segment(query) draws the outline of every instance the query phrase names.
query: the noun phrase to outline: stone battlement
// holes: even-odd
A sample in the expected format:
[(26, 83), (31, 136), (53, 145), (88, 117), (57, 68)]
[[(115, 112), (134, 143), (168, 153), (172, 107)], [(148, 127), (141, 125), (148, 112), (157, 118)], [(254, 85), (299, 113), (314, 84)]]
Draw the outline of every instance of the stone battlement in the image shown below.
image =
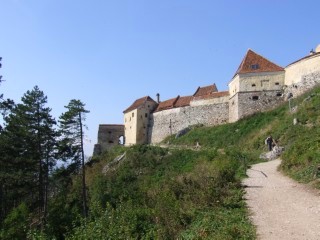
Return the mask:
[(194, 125), (214, 126), (237, 121), (242, 118), (253, 114), (257, 112), (265, 111), (274, 108), (284, 101), (286, 101), (288, 96), (297, 97), (320, 83), (320, 44), (314, 52), (290, 64), (285, 69), (279, 66), (251, 50), (247, 52), (234, 76), (230, 82), (228, 91), (219, 92), (215, 84), (204, 87), (199, 87), (193, 95), (184, 97), (179, 96), (162, 102), (159, 101), (159, 94), (157, 101), (148, 96), (138, 99), (128, 108), (124, 112), (125, 125), (99, 125), (98, 142), (95, 147), (95, 154), (102, 152), (119, 143), (114, 141), (123, 135), (126, 146), (137, 144), (159, 143), (166, 137)]

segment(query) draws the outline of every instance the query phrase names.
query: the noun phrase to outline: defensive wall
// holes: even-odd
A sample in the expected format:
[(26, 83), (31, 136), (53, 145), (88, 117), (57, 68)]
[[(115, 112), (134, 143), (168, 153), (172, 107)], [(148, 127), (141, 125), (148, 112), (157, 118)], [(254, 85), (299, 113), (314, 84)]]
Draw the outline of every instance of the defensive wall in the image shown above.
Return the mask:
[(151, 116), (149, 131), (149, 143), (157, 143), (161, 141), (166, 137), (172, 134), (175, 134), (184, 129), (192, 125), (201, 124), (207, 126), (212, 125), (210, 126), (220, 125), (228, 122), (228, 116), (229, 108), (228, 97), (223, 97), (219, 98), (216, 98), (204, 100), (205, 99), (200, 99), (197, 101), (191, 101), (189, 106), (182, 107), (165, 110), (153, 113)]
[[(174, 103), (169, 109), (152, 110), (154, 102), (150, 105), (150, 102), (146, 101), (144, 105), (138, 108), (139, 113), (133, 109), (141, 103), (132, 105), (132, 110), (125, 112), (125, 123), (129, 126), (126, 132), (131, 129), (128, 123), (132, 117), (133, 110), (136, 121), (132, 129), (137, 127), (137, 131), (130, 132), (133, 136), (130, 135), (137, 143), (146, 136), (146, 143), (158, 143), (171, 134), (175, 134), (184, 129), (192, 125), (201, 124), (207, 126), (213, 126), (235, 121), (249, 115), (274, 108), (289, 97), (296, 97), (311, 89), (320, 83), (320, 44), (314, 52), (290, 64), (280, 72), (273, 72), (260, 74), (240, 73), (234, 77), (229, 86), (228, 94), (225, 92), (215, 92), (215, 97), (209, 96), (196, 97), (196, 93), (187, 106), (174, 107)], [(104, 151), (119, 143), (119, 138), (125, 134), (124, 125), (113, 125), (103, 124), (99, 126), (98, 139), (98, 144), (95, 145), (95, 153)], [(138, 101), (143, 100), (144, 98), (136, 100)], [(150, 107), (150, 111), (146, 110)], [(145, 107), (146, 111), (142, 111)]]
[(94, 145), (94, 155), (97, 155), (107, 150), (108, 150), (117, 145), (122, 145), (124, 141), (124, 125), (118, 124), (101, 124), (99, 125), (98, 134), (98, 143)]

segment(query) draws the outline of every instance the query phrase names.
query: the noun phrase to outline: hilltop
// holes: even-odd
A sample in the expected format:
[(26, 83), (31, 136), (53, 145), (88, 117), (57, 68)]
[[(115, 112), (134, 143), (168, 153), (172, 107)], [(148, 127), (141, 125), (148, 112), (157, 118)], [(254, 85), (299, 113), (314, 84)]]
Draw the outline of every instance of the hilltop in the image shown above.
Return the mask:
[[(267, 150), (263, 140), (271, 134), (285, 150), (281, 167), (284, 172), (299, 181), (319, 187), (319, 161), (320, 87), (290, 101), (290, 110), (287, 102), (272, 111), (251, 115), (237, 122), (214, 127), (194, 126), (190, 132), (178, 138), (172, 136), (163, 141), (170, 144), (164, 149), (158, 146), (140, 145), (129, 147), (116, 147), (100, 156), (95, 157), (86, 165), (90, 215), (87, 221), (81, 220), (81, 180), (80, 176), (74, 176), (70, 184), (61, 181), (60, 190), (50, 199), (47, 225), (42, 234), (35, 232), (29, 233), (39, 238), (96, 239), (136, 238), (141, 239), (196, 239), (256, 239), (255, 228), (250, 221), (247, 207), (243, 199), (244, 191), (240, 181), (246, 176), (246, 170), (252, 164), (260, 161), (258, 156)], [(106, 173), (102, 173), (105, 166), (124, 153), (125, 157), (116, 164), (111, 165)], [(15, 224), (6, 226), (12, 230)], [(54, 175), (59, 178), (59, 171)], [(197, 141), (201, 147), (196, 147)], [(295, 126), (294, 119), (298, 122)]]
[[(212, 127), (195, 126), (190, 132), (179, 138), (172, 136), (164, 141), (170, 143), (166, 149), (144, 145), (127, 148), (118, 148), (95, 160), (100, 162), (91, 168), (90, 181), (96, 199), (91, 198), (93, 202), (100, 203), (102, 208), (106, 203), (110, 210), (98, 216), (98, 223), (102, 225), (104, 234), (109, 234), (117, 230), (128, 237), (149, 238), (145, 236), (167, 239), (182, 238), (191, 239), (199, 237), (206, 239), (255, 239), (255, 230), (248, 218), (248, 213), (243, 198), (243, 191), (240, 182), (245, 175), (246, 169), (252, 164), (259, 161), (259, 155), (267, 150), (264, 141), (266, 137), (271, 134), (281, 146), (285, 147), (281, 169), (287, 174), (299, 181), (318, 185), (319, 144), (320, 88), (315, 89), (290, 102), (290, 110), (288, 102), (271, 111), (252, 115), (235, 123)], [(102, 166), (123, 151), (127, 151), (127, 157), (120, 165), (116, 166), (104, 176), (100, 174)], [(77, 228), (74, 236), (80, 236), (84, 234), (96, 234), (97, 220), (85, 228)], [(114, 222), (105, 222), (106, 217), (118, 219)], [(201, 149), (191, 150), (196, 148), (197, 141)], [(298, 122), (295, 126), (294, 119)]]

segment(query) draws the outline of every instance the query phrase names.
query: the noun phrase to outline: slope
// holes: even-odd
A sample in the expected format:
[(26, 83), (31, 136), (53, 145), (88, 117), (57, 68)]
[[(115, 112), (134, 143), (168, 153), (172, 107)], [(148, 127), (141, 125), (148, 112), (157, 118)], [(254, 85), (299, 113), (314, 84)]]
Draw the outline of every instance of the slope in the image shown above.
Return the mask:
[[(177, 139), (173, 136), (166, 140), (171, 144), (168, 148), (140, 145), (127, 148), (116, 148), (97, 157), (87, 164), (87, 175), (90, 216), (86, 221), (76, 216), (79, 211), (80, 178), (76, 175), (70, 188), (50, 201), (51, 210), (45, 232), (47, 238), (63, 236), (69, 239), (176, 239), (256, 239), (255, 230), (249, 219), (249, 215), (243, 199), (244, 192), (241, 183), (248, 166), (259, 161), (259, 155), (267, 149), (264, 140), (270, 133), (286, 150), (283, 156), (282, 169), (291, 176), (300, 181), (318, 183), (319, 140), (320, 89), (318, 88), (292, 101), (293, 111), (289, 111), (288, 102), (269, 112), (259, 113), (235, 123), (214, 127), (195, 126), (193, 130)], [(126, 152), (126, 157), (103, 174), (102, 170), (109, 162)], [(191, 150), (198, 142), (201, 147), (197, 151)], [(298, 124), (293, 125), (293, 118), (299, 119)]]

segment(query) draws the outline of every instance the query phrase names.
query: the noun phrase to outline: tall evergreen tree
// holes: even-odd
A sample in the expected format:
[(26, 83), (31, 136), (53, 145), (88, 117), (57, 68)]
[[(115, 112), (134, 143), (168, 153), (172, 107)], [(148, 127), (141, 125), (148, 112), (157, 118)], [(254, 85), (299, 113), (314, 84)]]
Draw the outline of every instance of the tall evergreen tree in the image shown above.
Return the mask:
[(79, 170), (81, 165), (82, 175), (82, 193), (83, 213), (84, 217), (87, 217), (87, 203), (86, 190), (85, 171), (83, 141), (84, 135), (84, 131), (83, 131), (86, 126), (84, 123), (86, 118), (86, 113), (89, 113), (89, 111), (85, 109), (85, 104), (78, 100), (72, 99), (66, 107), (67, 111), (61, 115), (59, 119), (60, 125), (60, 129), (62, 136), (61, 142), (64, 150), (64, 157), (71, 160), (71, 166), (73, 166), (75, 170)]
[(0, 158), (2, 166), (0, 176), (5, 183), (6, 191), (11, 194), (6, 194), (8, 203), (14, 199), (18, 202), (13, 204), (6, 207), (15, 207), (18, 203), (23, 201), (28, 202), (30, 207), (38, 209), (40, 223), (45, 220), (46, 210), (47, 209), (46, 202), (49, 168), (55, 164), (54, 153), (55, 150), (56, 134), (54, 127), (56, 123), (50, 113), (51, 109), (45, 106), (47, 103), (47, 98), (39, 88), (35, 86), (32, 91), (27, 91), (22, 98), (22, 103), (18, 104), (12, 109), (10, 114), (5, 117), (5, 127), (1, 135), (1, 150), (4, 155)]

